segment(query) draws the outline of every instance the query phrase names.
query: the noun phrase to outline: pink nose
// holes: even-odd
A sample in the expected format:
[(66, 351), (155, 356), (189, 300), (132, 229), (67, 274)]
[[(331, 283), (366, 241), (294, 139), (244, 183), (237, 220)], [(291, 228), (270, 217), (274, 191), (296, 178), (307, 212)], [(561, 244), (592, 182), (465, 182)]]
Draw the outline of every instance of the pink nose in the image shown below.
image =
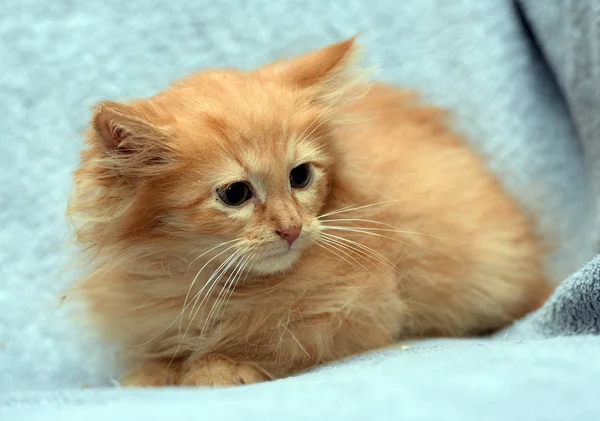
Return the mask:
[(293, 243), (299, 236), (302, 228), (300, 227), (292, 227), (286, 229), (278, 230), (277, 229), (276, 234), (284, 239), (285, 239), (290, 247)]

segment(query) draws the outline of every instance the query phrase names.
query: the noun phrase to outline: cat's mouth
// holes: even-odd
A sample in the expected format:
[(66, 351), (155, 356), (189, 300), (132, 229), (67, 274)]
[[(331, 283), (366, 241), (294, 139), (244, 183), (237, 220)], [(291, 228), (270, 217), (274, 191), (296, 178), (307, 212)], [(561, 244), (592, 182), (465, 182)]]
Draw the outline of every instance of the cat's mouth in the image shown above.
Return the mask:
[(261, 258), (268, 259), (287, 258), (298, 253), (305, 248), (309, 244), (303, 239), (298, 239), (297, 241), (289, 245), (282, 245), (279, 241), (275, 243), (268, 244), (265, 250), (261, 254)]
[(299, 247), (293, 245), (289, 247), (288, 247), (284, 250), (280, 250), (268, 253), (263, 254), (262, 257), (266, 259), (273, 259), (282, 258), (292, 253), (296, 253), (299, 251)]
[(312, 239), (308, 236), (303, 236), (289, 246), (279, 241), (265, 244), (252, 259), (248, 266), (249, 270), (261, 275), (271, 275), (283, 273), (291, 269), (301, 256), (303, 250), (312, 245)]
[(300, 248), (293, 246), (284, 250), (280, 250), (276, 252), (271, 252), (263, 254), (252, 262), (251, 269), (254, 271), (261, 274), (268, 275), (285, 272), (290, 269), (300, 256)]

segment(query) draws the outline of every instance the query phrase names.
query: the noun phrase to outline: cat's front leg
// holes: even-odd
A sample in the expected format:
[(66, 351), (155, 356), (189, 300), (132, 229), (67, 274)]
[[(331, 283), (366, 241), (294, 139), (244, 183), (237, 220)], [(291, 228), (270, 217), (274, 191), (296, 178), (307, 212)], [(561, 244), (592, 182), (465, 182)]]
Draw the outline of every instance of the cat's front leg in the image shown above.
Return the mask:
[(180, 375), (179, 369), (175, 364), (171, 364), (170, 358), (163, 360), (152, 360), (140, 364), (124, 375), (120, 380), (119, 384), (124, 387), (156, 387), (174, 385), (178, 382)]
[(238, 362), (224, 356), (216, 354), (210, 354), (205, 356), (188, 360), (183, 365), (178, 384), (184, 386), (230, 386), (256, 383), (271, 380), (272, 376), (259, 366), (255, 364), (246, 362)]

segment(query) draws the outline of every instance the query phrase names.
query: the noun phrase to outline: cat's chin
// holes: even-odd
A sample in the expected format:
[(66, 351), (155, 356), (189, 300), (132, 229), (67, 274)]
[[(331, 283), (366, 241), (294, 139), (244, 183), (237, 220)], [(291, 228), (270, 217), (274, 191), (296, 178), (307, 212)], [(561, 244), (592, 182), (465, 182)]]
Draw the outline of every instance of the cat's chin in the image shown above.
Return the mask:
[(252, 272), (261, 276), (266, 276), (280, 274), (284, 273), (292, 269), (292, 268), (300, 256), (300, 250), (291, 249), (279, 254), (265, 256), (255, 260), (249, 269)]

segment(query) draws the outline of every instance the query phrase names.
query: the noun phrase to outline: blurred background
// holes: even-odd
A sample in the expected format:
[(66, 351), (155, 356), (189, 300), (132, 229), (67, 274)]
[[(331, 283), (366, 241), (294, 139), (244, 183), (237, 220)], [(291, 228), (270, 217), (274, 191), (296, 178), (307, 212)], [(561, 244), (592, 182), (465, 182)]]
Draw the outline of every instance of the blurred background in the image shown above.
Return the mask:
[(60, 270), (73, 258), (63, 244), (66, 239), (64, 212), (91, 107), (100, 100), (125, 100), (157, 93), (178, 77), (208, 67), (231, 67), (251, 69), (272, 60), (318, 48), (361, 32), (365, 67), (373, 69), (371, 77), (420, 91), (425, 101), (441, 105), (454, 112), (456, 129), (489, 160), (489, 166), (538, 222), (538, 228), (555, 247), (548, 260), (548, 272), (558, 282), (594, 255), (593, 205), (580, 145), (557, 82), (514, 1), (453, 0), (371, 1), (275, 0), (249, 1), (235, 0), (157, 1), (2, 0), (0, 8), (0, 252), (0, 390), (41, 389), (109, 385), (112, 372), (110, 351), (96, 343), (94, 336), (69, 322), (80, 315), (60, 305), (60, 297), (72, 279)]

